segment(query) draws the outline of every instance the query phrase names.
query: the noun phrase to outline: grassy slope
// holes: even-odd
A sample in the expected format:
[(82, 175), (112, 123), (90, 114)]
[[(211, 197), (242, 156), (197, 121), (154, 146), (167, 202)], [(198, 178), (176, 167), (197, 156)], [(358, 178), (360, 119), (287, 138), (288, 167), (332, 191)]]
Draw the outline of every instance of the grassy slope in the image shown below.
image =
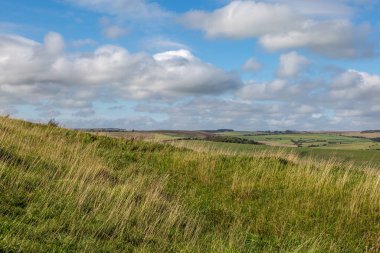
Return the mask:
[(0, 118), (0, 252), (68, 252), (72, 251), (95, 252), (124, 252), (128, 251), (147, 252), (269, 252), (287, 251), (309, 252), (359, 252), (380, 250), (380, 175), (378, 171), (367, 169), (342, 168), (339, 164), (329, 162), (317, 164), (300, 160), (293, 155), (267, 154), (260, 157), (239, 155), (233, 156), (211, 153), (196, 152), (159, 144), (109, 138)]

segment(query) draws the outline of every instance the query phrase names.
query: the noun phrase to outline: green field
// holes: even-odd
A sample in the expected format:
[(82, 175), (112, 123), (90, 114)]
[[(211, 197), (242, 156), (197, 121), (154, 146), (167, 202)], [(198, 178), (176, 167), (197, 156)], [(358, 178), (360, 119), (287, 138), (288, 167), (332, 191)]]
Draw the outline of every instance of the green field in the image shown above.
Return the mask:
[[(336, 160), (322, 159), (316, 162), (292, 152), (286, 152), (267, 146), (224, 143), (184, 141), (173, 141), (174, 145), (194, 143), (193, 149), (135, 139), (113, 138), (0, 117), (0, 252), (380, 252), (380, 170), (364, 166), (349, 166)], [(219, 145), (213, 150), (206, 145)]]
[[(347, 150), (347, 152), (338, 151), (338, 154), (347, 154), (352, 150), (380, 150), (380, 142), (370, 138), (360, 137), (345, 136), (346, 133), (297, 133), (289, 134), (279, 133), (249, 132), (225, 132), (219, 133), (196, 131), (153, 131), (149, 132), (107, 132), (102, 134), (107, 136), (130, 139), (135, 138), (143, 140), (148, 140), (162, 142), (188, 139), (193, 140), (204, 140), (211, 136), (219, 136), (225, 138), (231, 137), (237, 139), (239, 143), (238, 139), (247, 140), (258, 142), (267, 146), (280, 147), (293, 147), (302, 148), (298, 151), (309, 151), (309, 149), (321, 149), (326, 150), (330, 149), (330, 151), (313, 151), (313, 153), (319, 153), (330, 152), (335, 153), (336, 150)], [(374, 152), (369, 152), (369, 154), (377, 154)], [(359, 153), (366, 153), (364, 152), (356, 152)]]
[(226, 132), (221, 135), (228, 136), (233, 136), (257, 141), (262, 142), (266, 144), (275, 146), (304, 147), (318, 148), (329, 149), (341, 149), (354, 150), (363, 149), (361, 150), (370, 149), (374, 150), (379, 149), (380, 151), (380, 142), (376, 142), (370, 139), (366, 138), (361, 138), (345, 136), (339, 134), (319, 133), (310, 133), (288, 134), (266, 134), (254, 132)]
[[(380, 167), (380, 143), (367, 138), (362, 138), (346, 136), (342, 134), (322, 133), (275, 134), (268, 134), (260, 132), (225, 132), (215, 134), (218, 136), (231, 137), (256, 141), (266, 145), (253, 145), (237, 143), (227, 143), (212, 141), (204, 141), (207, 133), (186, 131), (169, 131), (165, 132), (148, 132), (149, 136), (144, 132), (138, 132), (133, 134), (140, 135), (140, 139), (145, 140), (161, 142), (169, 142), (176, 146), (180, 146), (198, 150), (212, 151), (236, 154), (254, 154), (258, 152), (276, 152), (295, 153), (301, 157), (327, 160), (332, 159), (361, 166), (371, 166)], [(132, 133), (105, 133), (105, 135), (113, 137), (125, 138), (129, 139)]]
[(187, 140), (189, 141), (172, 142), (174, 145), (207, 152), (218, 152), (230, 154), (244, 154), (249, 155), (268, 152), (281, 152), (295, 154), (304, 158), (310, 158), (318, 160), (335, 160), (346, 163), (354, 163), (355, 165), (362, 166), (380, 167), (380, 150), (362, 150), (358, 149), (354, 150), (344, 149), (304, 148), (288, 147), (281, 147), (262, 145), (252, 145), (246, 144), (213, 142), (197, 140)]
[(114, 137), (130, 139), (133, 138), (144, 140), (168, 143), (178, 146), (186, 147), (191, 149), (225, 153), (250, 155), (259, 152), (277, 152), (294, 153), (301, 157), (308, 158), (328, 160), (332, 159), (340, 162), (351, 163), (360, 166), (365, 166), (380, 167), (380, 143), (364, 137), (359, 138), (357, 137), (344, 136), (343, 134), (321, 133), (278, 134), (268, 134), (261, 132), (230, 132), (216, 133), (216, 136), (231, 137), (256, 141), (265, 145), (253, 145), (237, 143), (227, 143), (212, 141), (205, 141), (205, 136), (211, 134), (197, 131), (175, 131), (157, 132), (153, 131), (151, 132), (139, 132), (103, 133), (103, 135)]

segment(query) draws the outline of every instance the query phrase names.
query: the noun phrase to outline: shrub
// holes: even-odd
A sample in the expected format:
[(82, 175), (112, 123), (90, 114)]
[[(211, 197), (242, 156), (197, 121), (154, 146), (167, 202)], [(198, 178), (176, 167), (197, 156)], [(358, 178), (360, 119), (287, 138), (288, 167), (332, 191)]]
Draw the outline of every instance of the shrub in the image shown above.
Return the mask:
[(47, 124), (48, 126), (53, 127), (59, 127), (59, 125), (58, 121), (57, 121), (54, 119), (50, 119)]

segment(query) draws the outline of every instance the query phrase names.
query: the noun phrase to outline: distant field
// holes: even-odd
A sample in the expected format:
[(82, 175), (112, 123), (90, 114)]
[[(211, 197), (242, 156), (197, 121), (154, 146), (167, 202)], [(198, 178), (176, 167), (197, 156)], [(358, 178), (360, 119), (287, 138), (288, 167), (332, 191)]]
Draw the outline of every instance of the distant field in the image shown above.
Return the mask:
[(295, 147), (305, 147), (331, 149), (348, 149), (357, 150), (364, 149), (380, 149), (380, 142), (376, 142), (363, 136), (362, 138), (352, 137), (355, 135), (349, 136), (343, 136), (343, 134), (333, 133), (310, 133), (288, 134), (266, 134), (254, 132), (225, 132), (227, 133), (220, 133), (225, 136), (234, 136), (247, 139), (253, 140), (272, 146)]
[(197, 150), (210, 150), (230, 153), (247, 154), (251, 154), (259, 152), (272, 152), (283, 151), (289, 153), (294, 153), (302, 157), (310, 157), (327, 160), (332, 159), (336, 159), (342, 162), (352, 162), (358, 165), (369, 164), (380, 168), (380, 143), (364, 137), (359, 138), (348, 136), (343, 136), (343, 133), (307, 133), (285, 134), (266, 134), (262, 132), (228, 132), (218, 133), (217, 135), (228, 137), (232, 136), (238, 138), (252, 140), (265, 144), (266, 145), (256, 145), (236, 143), (228, 143), (208, 141), (203, 140), (212, 134), (207, 132), (193, 131), (153, 131), (151, 132), (132, 132), (110, 133), (100, 133), (103, 135), (122, 138), (164, 142), (169, 142), (177, 146), (181, 146)]
[(376, 142), (368, 138), (364, 137), (344, 136), (343, 134), (335, 133), (307, 133), (285, 134), (267, 134), (260, 132), (232, 132), (214, 133), (198, 131), (171, 131), (168, 130), (164, 131), (149, 131), (127, 132), (102, 132), (97, 134), (113, 137), (126, 138), (131, 138), (151, 140), (159, 140), (192, 139), (204, 139), (211, 136), (235, 137), (243, 139), (252, 140), (271, 146), (290, 147), (336, 148), (339, 149), (380, 149), (380, 142)]
[(201, 151), (214, 151), (223, 153), (242, 154), (254, 154), (266, 152), (268, 153), (273, 152), (295, 153), (301, 157), (309, 157), (317, 159), (330, 160), (337, 160), (341, 162), (353, 163), (361, 166), (366, 165), (380, 168), (380, 150), (359, 150), (337, 149), (309, 148), (273, 147), (275, 146), (241, 144), (237, 143), (219, 143), (204, 141), (183, 141), (179, 142), (172, 142), (175, 145)]
[(359, 132), (344, 132), (342, 133), (341, 134), (341, 135), (355, 137), (374, 138), (380, 138), (380, 132), (367, 133)]
[(281, 134), (269, 134), (261, 132), (232, 132), (214, 133), (198, 131), (168, 131), (151, 131), (129, 132), (103, 132), (97, 134), (113, 137), (133, 139), (157, 141), (169, 141), (187, 139), (203, 140), (211, 136), (218, 136), (238, 138), (259, 142), (268, 146), (281, 147), (295, 147), (302, 148), (323, 149), (346, 150), (380, 150), (380, 142), (374, 140), (380, 133), (341, 132), (331, 133), (303, 133)]

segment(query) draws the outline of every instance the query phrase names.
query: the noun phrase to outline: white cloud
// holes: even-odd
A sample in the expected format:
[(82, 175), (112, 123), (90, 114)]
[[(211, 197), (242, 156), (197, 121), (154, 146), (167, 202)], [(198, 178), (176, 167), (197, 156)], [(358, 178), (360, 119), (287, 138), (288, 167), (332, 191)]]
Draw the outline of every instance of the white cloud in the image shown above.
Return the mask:
[(367, 102), (370, 101), (380, 103), (380, 75), (372, 75), (365, 72), (361, 72), (354, 70), (348, 70), (335, 77), (331, 85), (330, 96), (335, 99), (346, 100), (351, 100)]
[[(232, 74), (225, 73), (221, 70), (216, 68), (210, 64), (203, 62), (186, 50), (179, 50), (175, 51), (169, 51), (157, 54), (153, 56), (154, 62), (141, 71), (142, 73), (134, 78), (134, 84), (127, 88), (132, 91), (139, 90), (139, 85), (147, 86), (147, 88), (140, 94), (144, 97), (144, 92), (148, 92), (149, 96), (158, 95), (164, 91), (169, 95), (200, 94), (219, 94), (225, 91), (237, 88), (240, 84), (239, 78)], [(148, 88), (148, 84), (151, 86)]]
[(298, 12), (304, 15), (309, 16), (323, 18), (323, 17), (332, 18), (338, 18), (336, 17), (342, 18), (351, 16), (354, 12), (353, 8), (346, 3), (349, 1), (341, 0), (333, 0), (335, 1), (327, 0), (267, 0), (265, 2), (286, 4), (288, 6), (293, 9), (297, 9)]
[(250, 58), (243, 64), (242, 69), (245, 72), (254, 72), (259, 70), (260, 68), (261, 70), (262, 65), (257, 59), (252, 57), (253, 58)]
[[(263, 126), (268, 126), (281, 129), (291, 128), (292, 129), (302, 129), (349, 130), (372, 129), (376, 128), (380, 123), (380, 76), (354, 70), (348, 70), (343, 72), (334, 74), (331, 78), (321, 82), (317, 79), (303, 80), (297, 77), (290, 79), (277, 79), (273, 81), (263, 82), (248, 81), (235, 93), (237, 100), (247, 102), (247, 106), (262, 109), (251, 113), (255, 115), (240, 116), (248, 120), (251, 117), (258, 118), (262, 117), (262, 120), (254, 123)], [(266, 105), (277, 106), (268, 111)], [(243, 109), (237, 109), (240, 113)], [(240, 126), (245, 124), (243, 121)]]
[(225, 6), (212, 12), (196, 11), (191, 11), (185, 14), (183, 18), (183, 23), (189, 27), (195, 29), (199, 29), (204, 31), (208, 37), (224, 37), (237, 39), (261, 36), (270, 33), (277, 33), (297, 27), (299, 22), (302, 20), (300, 16), (289, 8), (284, 5), (263, 3), (252, 1), (233, 1)]
[(280, 57), (280, 62), (279, 67), (277, 71), (277, 75), (280, 77), (294, 77), (298, 76), (300, 72), (306, 68), (309, 63), (309, 61), (304, 57), (296, 52), (291, 52), (286, 54), (282, 54)]
[(330, 84), (326, 88), (326, 92), (320, 95), (316, 98), (316, 102), (328, 110), (334, 115), (330, 119), (337, 127), (354, 128), (358, 129), (369, 128), (367, 129), (376, 128), (380, 123), (380, 95), (380, 76), (354, 70), (347, 70), (332, 77)]
[(370, 32), (370, 28), (367, 26), (354, 27), (348, 20), (333, 20), (321, 22), (309, 21), (304, 22), (299, 29), (290, 30), (275, 34), (269, 34), (261, 37), (260, 42), (265, 48), (271, 51), (286, 49), (306, 48), (312, 51), (323, 55), (340, 58), (351, 58), (369, 56), (373, 54), (373, 47), (366, 41)]
[(243, 99), (248, 100), (258, 99), (261, 100), (278, 98), (279, 94), (283, 95), (283, 91), (285, 91), (287, 85), (286, 81), (277, 79), (271, 82), (265, 83), (257, 83), (253, 81), (251, 81), (247, 82), (246, 85), (241, 88), (237, 93), (238, 96)]
[[(235, 39), (258, 38), (261, 45), (266, 49), (271, 51), (288, 49), (305, 48), (317, 53), (331, 57), (342, 58), (347, 58), (364, 57), (373, 55), (373, 46), (369, 43), (370, 25), (357, 26), (353, 25), (347, 18), (337, 18), (337, 14), (332, 18), (320, 8), (323, 4), (322, 3), (316, 4), (309, 1), (300, 6), (293, 4), (300, 1), (276, 1), (258, 2), (249, 0), (243, 1), (237, 1), (232, 1), (224, 7), (215, 10), (211, 12), (201, 11), (191, 11), (185, 14), (182, 19), (183, 24), (190, 28), (203, 31), (208, 38), (226, 38)], [(343, 8), (344, 4), (326, 4), (331, 7), (328, 12), (336, 13)], [(350, 10), (343, 10), (341, 16), (345, 17), (344, 13)], [(317, 4), (318, 8), (312, 6)], [(322, 12), (318, 16), (317, 12)]]
[[(252, 80), (242, 84), (238, 77), (201, 60), (188, 50), (184, 49), (166, 51), (152, 55), (145, 53), (131, 53), (124, 48), (111, 45), (104, 45), (91, 52), (70, 54), (65, 51), (65, 42), (60, 34), (50, 32), (41, 43), (19, 36), (9, 35), (0, 35), (0, 113), (17, 113), (17, 105), (28, 105), (28, 110), (35, 109), (42, 118), (58, 117), (71, 126), (92, 126), (99, 125), (150, 129), (154, 128), (189, 129), (221, 128), (228, 127), (240, 129), (348, 129), (373, 128), (380, 124), (380, 76), (354, 70), (343, 71), (324, 82), (302, 75), (302, 79), (298, 74), (306, 63), (306, 58), (294, 52), (282, 55), (281, 77), (292, 77), (259, 82)], [(135, 115), (128, 119), (116, 119), (112, 116), (102, 118), (95, 109), (94, 104), (99, 102), (110, 105), (117, 101), (131, 101), (141, 103), (136, 110)], [(160, 115), (160, 119), (149, 116), (137, 117), (139, 113), (143, 115)]]
[(49, 32), (45, 37), (45, 38), (44, 42), (46, 51), (51, 54), (58, 54), (62, 52), (64, 50), (65, 44), (63, 37), (59, 34), (55, 32)]
[(241, 87), (235, 94), (241, 99), (249, 101), (260, 100), (283, 100), (289, 98), (294, 98), (294, 96), (298, 95), (302, 90), (299, 85), (294, 85), (284, 80), (280, 79), (276, 79), (269, 82), (259, 83), (252, 81), (247, 81), (244, 86)]
[(80, 109), (81, 113), (75, 115), (87, 115), (94, 101), (109, 99), (146, 99), (150, 98), (163, 99), (175, 99), (186, 96), (209, 94), (220, 94), (228, 90), (235, 89), (241, 84), (239, 78), (200, 60), (187, 50), (168, 51), (151, 56), (144, 53), (131, 54), (125, 48), (109, 45), (100, 47), (93, 52), (71, 55), (64, 51), (64, 42), (62, 36), (56, 33), (48, 33), (43, 44), (18, 36), (0, 35), (0, 100), (6, 104), (48, 104), (57, 108), (75, 108)]
[(137, 110), (141, 112), (156, 112), (167, 114), (169, 119), (156, 123), (160, 128), (169, 129), (207, 129), (230, 128), (244, 130), (265, 130), (269, 129), (273, 130), (284, 129), (310, 129), (309, 122), (313, 123), (312, 127), (321, 122), (317, 119), (313, 119), (306, 122), (304, 118), (310, 118), (309, 114), (318, 110), (305, 104), (295, 103), (290, 103), (286, 106), (274, 103), (260, 103), (243, 101), (236, 99), (214, 98), (195, 98), (189, 101), (177, 103), (175, 106), (159, 105), (142, 104), (138, 106)]

